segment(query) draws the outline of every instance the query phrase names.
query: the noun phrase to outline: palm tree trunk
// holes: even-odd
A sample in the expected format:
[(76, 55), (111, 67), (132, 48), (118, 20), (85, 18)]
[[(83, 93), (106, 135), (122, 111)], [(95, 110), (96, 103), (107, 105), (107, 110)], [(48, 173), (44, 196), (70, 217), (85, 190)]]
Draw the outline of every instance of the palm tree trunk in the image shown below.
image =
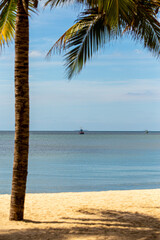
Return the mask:
[[(22, 0), (18, 0), (17, 9), (16, 25), (15, 34), (15, 135), (14, 158), (13, 170), (12, 185), (11, 201), (10, 212), (10, 220), (23, 220), (24, 209), (25, 195), (27, 178), (29, 142), (29, 62), (28, 56), (29, 54), (29, 24), (28, 15), (23, 6)], [(27, 4), (28, 0), (26, 0)]]

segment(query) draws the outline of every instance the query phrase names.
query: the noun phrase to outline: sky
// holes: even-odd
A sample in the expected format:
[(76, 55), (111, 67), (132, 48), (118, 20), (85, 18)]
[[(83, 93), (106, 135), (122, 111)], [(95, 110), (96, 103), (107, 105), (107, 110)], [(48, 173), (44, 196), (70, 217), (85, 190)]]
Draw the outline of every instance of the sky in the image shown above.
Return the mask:
[[(54, 55), (49, 59), (45, 58), (47, 52), (58, 38), (73, 24), (80, 10), (80, 6), (72, 6), (54, 9), (51, 11), (47, 7), (44, 11), (40, 5), (38, 14), (32, 14), (30, 21), (30, 115), (30, 130), (41, 130), (45, 131), (64, 130), (77, 130), (81, 128), (86, 130), (113, 131), (143, 131), (147, 129), (151, 131), (160, 131), (160, 60), (154, 57), (141, 43), (132, 41), (128, 36), (113, 42), (106, 44), (104, 48), (99, 51), (85, 67), (80, 74), (69, 81), (66, 77), (63, 55)], [(14, 116), (14, 41), (8, 48), (7, 45), (0, 55), (0, 130), (14, 130), (15, 121)]]

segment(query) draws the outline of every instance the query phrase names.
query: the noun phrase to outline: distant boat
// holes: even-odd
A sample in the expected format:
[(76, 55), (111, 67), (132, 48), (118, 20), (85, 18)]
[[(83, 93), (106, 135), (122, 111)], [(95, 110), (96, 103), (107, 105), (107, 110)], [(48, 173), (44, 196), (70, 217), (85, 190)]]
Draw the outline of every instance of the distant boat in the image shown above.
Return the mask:
[(145, 130), (145, 134), (148, 134), (150, 132), (147, 130)]
[(83, 129), (80, 129), (79, 134), (84, 134), (84, 133)]

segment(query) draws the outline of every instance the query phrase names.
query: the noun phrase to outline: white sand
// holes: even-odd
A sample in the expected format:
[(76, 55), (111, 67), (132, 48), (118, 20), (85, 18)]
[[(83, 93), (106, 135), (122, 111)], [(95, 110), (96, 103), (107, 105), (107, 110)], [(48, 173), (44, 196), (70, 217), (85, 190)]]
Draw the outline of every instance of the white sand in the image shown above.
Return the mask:
[(22, 239), (27, 240), (51, 240), (56, 239), (67, 240), (65, 239), (74, 240), (106, 240), (104, 239), (111, 240), (160, 240), (160, 189), (153, 190), (144, 190), (122, 191), (93, 192), (79, 193), (66, 193), (44, 194), (26, 194), (25, 211), (25, 221), (19, 222), (9, 221), (9, 215), (10, 195), (0, 195), (0, 240), (17, 240)]

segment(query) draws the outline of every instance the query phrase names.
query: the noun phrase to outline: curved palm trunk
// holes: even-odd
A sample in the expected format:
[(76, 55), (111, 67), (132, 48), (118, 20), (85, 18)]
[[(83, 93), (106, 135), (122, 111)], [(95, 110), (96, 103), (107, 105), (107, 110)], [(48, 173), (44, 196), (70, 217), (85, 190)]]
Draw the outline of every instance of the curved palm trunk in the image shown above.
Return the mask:
[[(29, 71), (28, 61), (29, 47), (29, 24), (28, 15), (25, 11), (23, 7), (22, 0), (18, 0), (17, 9), (16, 25), (15, 34), (15, 136), (14, 159), (13, 169), (12, 188), (11, 199), (10, 216), (10, 220), (23, 220), (24, 206), (26, 186), (27, 176), (28, 162), (29, 140), (29, 79), (28, 75)], [(26, 0), (27, 4), (28, 0)]]

